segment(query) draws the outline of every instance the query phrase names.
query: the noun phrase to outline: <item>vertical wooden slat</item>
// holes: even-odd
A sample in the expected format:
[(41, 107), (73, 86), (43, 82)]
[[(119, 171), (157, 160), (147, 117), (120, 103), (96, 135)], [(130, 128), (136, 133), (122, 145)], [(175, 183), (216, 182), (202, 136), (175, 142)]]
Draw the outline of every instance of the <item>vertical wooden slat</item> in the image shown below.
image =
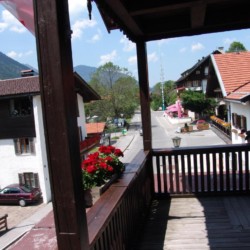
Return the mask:
[(189, 153), (187, 156), (188, 173), (188, 181), (189, 189), (189, 193), (192, 193), (193, 192), (193, 188), (192, 175), (191, 159), (191, 157)]
[(232, 152), (232, 187), (233, 191), (236, 191), (237, 187), (236, 178), (237, 162), (237, 156), (235, 152)]
[(224, 189), (224, 180), (223, 182), (224, 175), (223, 171), (224, 167), (223, 162), (223, 154), (221, 153), (219, 153), (219, 178), (220, 186), (219, 184), (220, 191), (221, 193)]
[(249, 186), (250, 188), (249, 181), (249, 151), (244, 151), (245, 159), (245, 179), (246, 191), (249, 191)]
[(198, 167), (197, 154), (195, 153), (193, 154), (193, 158), (194, 174), (194, 191), (197, 192), (199, 191), (199, 187), (198, 174)]
[(180, 192), (180, 186), (179, 171), (179, 164), (178, 155), (176, 155), (174, 156), (175, 168), (175, 175), (176, 189), (176, 193), (179, 194)]
[(185, 161), (184, 157), (186, 156), (182, 155), (181, 156), (181, 162), (182, 176), (182, 185), (183, 191), (181, 192), (185, 193), (187, 192), (186, 185), (186, 180)]
[(157, 183), (158, 193), (160, 194), (162, 193), (161, 188), (161, 180), (160, 165), (160, 156), (156, 156), (156, 164), (157, 174), (156, 172), (157, 176)]
[(88, 233), (84, 205), (82, 181), (80, 165), (80, 154), (77, 124), (76, 101), (76, 97), (73, 74), (73, 70), (71, 46), (71, 29), (69, 20), (68, 1), (64, 0), (59, 1), (53, 0), (44, 0), (42, 1), (33, 1), (39, 69), (39, 77), (42, 103), (48, 161), (50, 179), (53, 195), (53, 207), (55, 222), (58, 248), (61, 250), (66, 249), (89, 249)]
[(217, 173), (216, 158), (217, 154), (215, 153), (212, 154), (213, 170), (213, 191), (216, 192), (217, 192)]
[(242, 152), (239, 151), (238, 154), (238, 162), (239, 174), (238, 183), (238, 187), (239, 191), (242, 191), (243, 189), (243, 174), (242, 159)]
[(205, 184), (204, 179), (204, 167), (203, 154), (200, 154), (200, 180), (201, 188), (201, 192), (204, 192), (205, 191), (205, 187), (204, 182)]
[(206, 164), (207, 180), (207, 192), (210, 192), (211, 190), (211, 171), (210, 167), (211, 169), (210, 159), (210, 155), (208, 152), (206, 155), (205, 153), (206, 159)]
[(225, 159), (226, 175), (226, 191), (229, 192), (230, 190), (230, 185), (231, 187), (230, 182), (230, 164), (229, 162), (230, 156), (229, 152), (226, 152), (225, 155)]
[(166, 161), (166, 157), (164, 156), (162, 156), (162, 160), (163, 176), (163, 184), (164, 190), (163, 188), (164, 193), (167, 193), (168, 192), (167, 187), (167, 182), (168, 184), (167, 179), (167, 170)]
[(170, 186), (169, 190), (170, 194), (172, 193), (176, 193), (175, 192), (173, 185), (173, 167), (172, 160), (172, 156), (169, 156), (168, 158), (169, 174), (169, 182)]

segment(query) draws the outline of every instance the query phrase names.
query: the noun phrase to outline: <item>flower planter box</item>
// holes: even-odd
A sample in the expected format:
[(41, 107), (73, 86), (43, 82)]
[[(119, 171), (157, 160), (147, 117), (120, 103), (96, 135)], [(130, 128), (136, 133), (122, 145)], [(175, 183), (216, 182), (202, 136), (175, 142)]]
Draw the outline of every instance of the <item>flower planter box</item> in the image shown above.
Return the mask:
[(198, 130), (208, 130), (209, 128), (209, 124), (198, 124), (197, 127)]
[(99, 187), (94, 187), (90, 190), (85, 190), (84, 192), (84, 196), (86, 207), (91, 207), (100, 197), (112, 184), (116, 182), (119, 177), (117, 174), (114, 174), (111, 179), (101, 186)]

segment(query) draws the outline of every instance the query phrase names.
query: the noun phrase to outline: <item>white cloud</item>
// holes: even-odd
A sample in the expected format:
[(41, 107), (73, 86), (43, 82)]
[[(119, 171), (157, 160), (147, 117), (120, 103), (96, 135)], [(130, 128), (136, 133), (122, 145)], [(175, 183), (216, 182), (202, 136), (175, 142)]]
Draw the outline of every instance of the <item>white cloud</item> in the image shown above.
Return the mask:
[(14, 32), (18, 33), (22, 33), (26, 31), (26, 28), (12, 15), (9, 11), (5, 10), (3, 10), (2, 13), (2, 22), (0, 24), (0, 32), (4, 31), (4, 30), (8, 29)]
[(234, 38), (225, 38), (223, 42), (225, 45), (229, 45), (233, 42), (237, 40)]
[(0, 23), (0, 32), (2, 32), (8, 27), (7, 23), (1, 22)]
[(8, 56), (13, 59), (18, 59), (27, 57), (31, 55), (33, 55), (33, 51), (31, 50), (30, 50), (26, 52), (21, 52), (11, 51), (7, 53), (7, 57)]
[(91, 42), (95, 43), (96, 41), (100, 40), (100, 34), (95, 34), (93, 37), (92, 35)]
[(93, 27), (97, 24), (95, 20), (81, 19), (83, 20), (77, 20), (72, 26), (72, 31), (73, 31), (72, 35), (72, 39), (80, 38), (82, 35), (84, 29)]
[(204, 46), (200, 43), (195, 43), (197, 44), (193, 44), (191, 47), (191, 50), (192, 52), (202, 50), (204, 49)]
[(94, 35), (92, 37), (89, 41), (90, 43), (94, 43), (100, 40), (102, 36), (102, 33), (100, 29), (98, 29), (97, 33)]
[(105, 55), (100, 56), (100, 60), (99, 65), (102, 65), (108, 62), (114, 62), (116, 60), (117, 56), (117, 52), (118, 51), (114, 50), (110, 53)]
[(135, 44), (129, 40), (128, 40), (126, 36), (124, 36), (120, 39), (120, 43), (123, 44), (123, 51), (127, 52), (131, 51), (135, 49)]
[(128, 58), (128, 63), (131, 65), (133, 65), (137, 63), (137, 56), (132, 56)]
[(87, 0), (70, 0), (69, 2), (68, 0), (69, 6), (69, 12), (72, 19), (76, 18), (79, 14), (85, 10), (87, 6)]
[(157, 56), (155, 52), (154, 52), (150, 54), (148, 54), (148, 61), (150, 62), (154, 62), (158, 61), (159, 58)]
[(186, 52), (187, 48), (186, 50), (186, 47), (184, 47), (180, 49), (179, 52), (182, 53)]

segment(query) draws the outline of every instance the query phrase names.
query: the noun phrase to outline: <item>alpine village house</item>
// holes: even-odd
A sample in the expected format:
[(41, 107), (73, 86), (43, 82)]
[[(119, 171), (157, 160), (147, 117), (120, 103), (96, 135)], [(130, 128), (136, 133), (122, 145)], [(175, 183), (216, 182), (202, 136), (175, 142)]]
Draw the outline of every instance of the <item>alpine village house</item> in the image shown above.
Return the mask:
[(231, 124), (231, 130), (227, 130), (222, 126), (216, 126), (223, 132), (227, 131), (226, 135), (231, 139), (234, 144), (245, 142), (245, 135), (241, 133), (243, 129), (245, 131), (250, 130), (250, 70), (249, 72), (250, 64), (250, 52), (237, 52), (225, 53), (220, 49), (216, 50), (209, 55), (200, 60), (191, 68), (182, 73), (182, 76), (176, 82), (178, 92), (184, 91), (187, 89), (205, 93), (207, 97), (215, 98), (218, 103), (218, 107), (216, 109), (216, 117), (225, 122), (225, 124)]
[[(22, 77), (13, 79), (0, 80), (0, 152), (1, 164), (0, 169), (1, 173), (0, 184), (2, 188), (11, 183), (19, 183), (28, 185), (32, 187), (37, 187), (41, 189), (44, 203), (51, 201), (51, 190), (49, 176), (47, 155), (45, 145), (45, 139), (42, 106), (40, 93), (39, 76), (32, 76), (32, 70), (26, 70), (22, 72)], [(89, 149), (91, 145), (87, 145), (88, 140), (85, 125), (85, 121), (84, 102), (100, 99), (100, 96), (75, 72), (74, 76), (76, 95), (78, 110), (77, 120), (78, 124), (79, 140), (80, 145), (84, 144), (87, 146), (79, 148), (84, 155), (85, 149)]]

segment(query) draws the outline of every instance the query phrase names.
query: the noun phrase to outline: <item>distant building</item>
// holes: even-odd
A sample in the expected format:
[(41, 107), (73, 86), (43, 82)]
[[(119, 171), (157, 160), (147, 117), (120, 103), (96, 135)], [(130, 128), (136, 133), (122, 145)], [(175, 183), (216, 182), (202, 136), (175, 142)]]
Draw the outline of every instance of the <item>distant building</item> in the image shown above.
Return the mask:
[(223, 54), (211, 55), (211, 66), (210, 77), (208, 83), (208, 92), (210, 96), (219, 97), (221, 101), (218, 110), (217, 115), (222, 118), (231, 122), (232, 131), (231, 138), (233, 143), (240, 143), (244, 142), (244, 137), (242, 137), (241, 132), (242, 129), (246, 130), (250, 130), (250, 59), (250, 52), (236, 52), (232, 53), (227, 53)]
[[(0, 184), (0, 188), (12, 183), (24, 183), (31, 186), (40, 188), (43, 194), (44, 203), (51, 201), (51, 193), (47, 157), (44, 130), (42, 106), (40, 93), (39, 76), (30, 76), (31, 72), (25, 72), (24, 77), (14, 79), (2, 80), (0, 82), (0, 154), (1, 161), (0, 168), (1, 173)], [(84, 102), (100, 99), (100, 96), (91, 88), (87, 84), (76, 72), (74, 75), (78, 109), (79, 141), (83, 141), (87, 135), (85, 124)]]

